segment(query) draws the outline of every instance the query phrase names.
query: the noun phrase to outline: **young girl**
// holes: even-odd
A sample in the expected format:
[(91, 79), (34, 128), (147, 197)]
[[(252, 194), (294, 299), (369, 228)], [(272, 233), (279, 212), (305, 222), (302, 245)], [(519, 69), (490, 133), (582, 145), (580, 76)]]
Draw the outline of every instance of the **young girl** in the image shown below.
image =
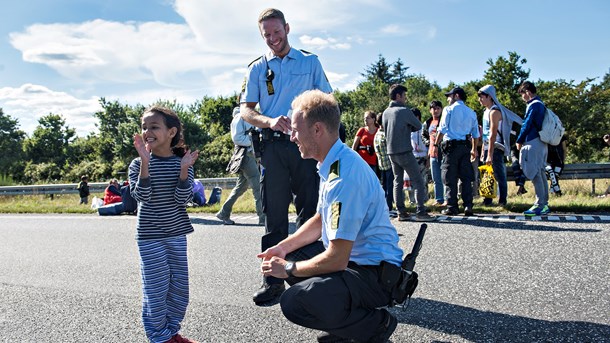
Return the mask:
[(189, 299), (189, 289), (186, 234), (194, 231), (185, 208), (187, 203), (191, 200), (194, 175), (192, 166), (198, 157), (198, 151), (192, 152), (182, 145), (182, 125), (177, 115), (170, 109), (154, 106), (144, 111), (142, 118), (142, 134), (134, 134), (134, 145), (140, 157), (131, 162), (129, 169), (130, 191), (132, 195), (138, 202), (137, 242), (141, 260), (143, 299), (142, 319), (147, 338), (154, 343), (169, 343), (194, 342), (179, 335), (180, 323), (184, 317)]

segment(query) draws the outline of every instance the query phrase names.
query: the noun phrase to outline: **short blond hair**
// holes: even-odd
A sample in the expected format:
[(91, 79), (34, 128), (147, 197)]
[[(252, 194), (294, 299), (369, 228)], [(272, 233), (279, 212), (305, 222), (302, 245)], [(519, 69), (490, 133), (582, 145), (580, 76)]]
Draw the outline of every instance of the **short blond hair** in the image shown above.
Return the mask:
[(329, 131), (338, 133), (340, 121), (340, 112), (338, 102), (332, 94), (328, 94), (318, 90), (307, 90), (293, 100), (291, 106), (293, 110), (300, 109), (303, 113), (303, 117), (310, 128), (314, 123), (319, 122), (325, 124)]
[(278, 19), (283, 23), (281, 24), (286, 25), (286, 21), (284, 15), (280, 10), (273, 8), (267, 8), (261, 12), (258, 19), (258, 23), (261, 24), (263, 21), (271, 19)]

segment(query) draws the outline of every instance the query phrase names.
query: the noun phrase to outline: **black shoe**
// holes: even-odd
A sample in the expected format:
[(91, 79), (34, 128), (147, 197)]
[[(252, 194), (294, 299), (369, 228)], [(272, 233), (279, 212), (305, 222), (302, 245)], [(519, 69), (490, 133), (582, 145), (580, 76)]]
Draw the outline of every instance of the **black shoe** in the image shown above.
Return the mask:
[(441, 214), (449, 216), (455, 216), (459, 214), (457, 210), (448, 208), (447, 209), (443, 209), (441, 212)]
[(398, 216), (398, 221), (410, 221), (411, 219), (411, 217), (409, 213), (408, 212), (404, 212), (400, 213), (399, 211)]
[(381, 311), (383, 311), (385, 316), (383, 321), (381, 325), (376, 329), (375, 333), (368, 342), (373, 343), (383, 343), (387, 342), (395, 330), (397, 326), (397, 319), (385, 309)]
[(471, 207), (465, 207), (464, 212), (464, 216), (472, 216), (474, 215), (473, 211)]
[(282, 295), (285, 290), (284, 283), (278, 284), (268, 284), (265, 282), (257, 292), (253, 296), (253, 300), (257, 305), (275, 300), (277, 298)]
[(317, 342), (324, 343), (348, 343), (355, 342), (351, 339), (345, 338), (326, 332), (321, 332), (317, 337)]

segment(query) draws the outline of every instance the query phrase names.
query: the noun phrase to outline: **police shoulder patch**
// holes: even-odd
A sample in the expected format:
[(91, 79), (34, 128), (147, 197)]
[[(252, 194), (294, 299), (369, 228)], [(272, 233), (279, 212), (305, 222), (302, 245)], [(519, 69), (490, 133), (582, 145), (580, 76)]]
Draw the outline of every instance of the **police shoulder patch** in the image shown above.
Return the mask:
[(341, 202), (333, 202), (331, 205), (331, 229), (334, 230), (338, 230), (340, 221), (341, 209)]
[(339, 160), (338, 160), (331, 164), (330, 169), (329, 175), (328, 177), (328, 181), (331, 181), (339, 177), (340, 175), (340, 164)]

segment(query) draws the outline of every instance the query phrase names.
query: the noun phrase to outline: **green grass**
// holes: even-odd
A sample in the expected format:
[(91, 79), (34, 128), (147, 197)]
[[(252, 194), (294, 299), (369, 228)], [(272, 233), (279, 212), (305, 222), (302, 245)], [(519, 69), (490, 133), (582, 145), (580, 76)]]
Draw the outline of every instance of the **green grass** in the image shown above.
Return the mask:
[[(68, 195), (55, 195), (52, 200), (49, 196), (40, 195), (26, 196), (0, 196), (0, 213), (94, 213), (98, 211), (90, 209), (90, 205), (79, 205), (79, 197), (77, 193)], [(610, 197), (603, 198), (591, 195), (591, 180), (561, 180), (563, 196), (559, 197), (550, 194), (550, 207), (554, 213), (610, 213)], [(514, 183), (510, 182), (509, 187), (508, 206), (504, 208), (495, 206), (489, 207), (481, 207), (482, 198), (475, 198), (474, 213), (519, 213), (529, 208), (534, 202), (535, 197), (532, 184), (528, 182), (526, 186), (528, 193), (524, 195), (517, 195)], [(248, 190), (245, 194), (240, 197), (233, 208), (233, 213), (255, 213), (252, 191)], [(231, 189), (223, 189), (221, 203), (210, 206), (188, 208), (188, 213), (215, 213), (219, 210), (221, 205), (230, 193)], [(597, 195), (603, 193), (610, 183), (610, 179), (596, 180)], [(90, 202), (93, 196), (103, 197), (102, 192), (89, 196)], [(434, 208), (432, 213), (438, 213), (440, 209)], [(409, 206), (410, 211), (414, 211), (414, 206)], [(294, 213), (294, 206), (291, 206), (290, 211)], [(427, 203), (432, 206), (433, 199)], [(209, 199), (209, 192), (206, 193)], [(433, 189), (430, 184), (429, 189)]]

